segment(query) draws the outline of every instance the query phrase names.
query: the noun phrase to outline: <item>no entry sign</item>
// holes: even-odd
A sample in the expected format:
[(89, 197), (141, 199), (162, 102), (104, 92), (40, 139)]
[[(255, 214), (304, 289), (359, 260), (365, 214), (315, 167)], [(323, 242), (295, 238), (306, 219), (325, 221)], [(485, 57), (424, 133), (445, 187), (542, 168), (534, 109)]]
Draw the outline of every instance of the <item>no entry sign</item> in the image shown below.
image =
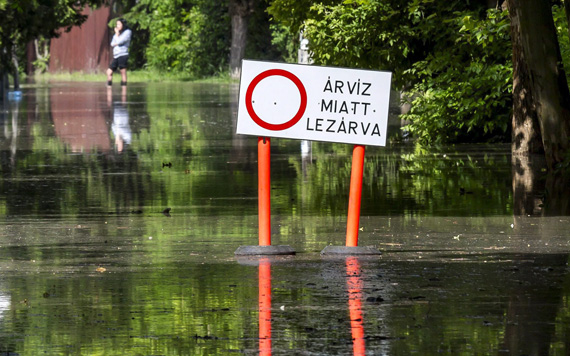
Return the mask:
[(239, 99), (237, 133), (257, 136), (286, 138), (379, 146), (385, 146), (391, 79), (391, 73), (387, 72), (266, 62), (243, 60)]

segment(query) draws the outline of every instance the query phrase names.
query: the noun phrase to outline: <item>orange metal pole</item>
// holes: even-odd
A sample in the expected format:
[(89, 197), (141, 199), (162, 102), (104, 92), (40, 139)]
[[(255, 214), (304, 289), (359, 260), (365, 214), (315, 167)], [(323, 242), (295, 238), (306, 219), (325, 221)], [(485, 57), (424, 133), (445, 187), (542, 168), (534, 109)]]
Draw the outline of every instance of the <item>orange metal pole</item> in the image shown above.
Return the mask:
[(270, 139), (268, 138), (258, 137), (258, 210), (259, 232), (259, 246), (267, 246), (271, 245), (271, 231), (270, 194), (271, 190), (270, 175)]
[(358, 246), (358, 238), (360, 214), (362, 187), (363, 169), (364, 163), (365, 147), (361, 145), (354, 145), (353, 151), (351, 177), (349, 199), (348, 214), (347, 225), (346, 246)]
[(353, 356), (364, 356), (366, 353), (363, 316), (361, 307), (362, 293), (362, 284), (360, 276), (361, 273), (360, 266), (358, 259), (354, 257), (349, 257), (346, 261), (348, 296), (349, 294), (349, 308), (353, 346)]
[(258, 287), (259, 327), (259, 355), (264, 356), (270, 356), (272, 351), (271, 328), (271, 262), (267, 259), (260, 260), (258, 275)]

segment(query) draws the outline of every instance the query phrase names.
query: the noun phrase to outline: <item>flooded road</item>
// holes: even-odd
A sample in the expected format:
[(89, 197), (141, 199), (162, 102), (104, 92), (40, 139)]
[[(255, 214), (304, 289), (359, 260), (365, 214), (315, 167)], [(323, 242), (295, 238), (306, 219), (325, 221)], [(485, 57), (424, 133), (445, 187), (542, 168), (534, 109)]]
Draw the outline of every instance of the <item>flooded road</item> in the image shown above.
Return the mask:
[(431, 152), (417, 152), (412, 145), (392, 143), (385, 148), (367, 147), (360, 227), (360, 245), (378, 247), (384, 254), (374, 257), (320, 257), (320, 251), (328, 245), (344, 245), (352, 148), (348, 145), (272, 139), (272, 244), (291, 245), (297, 252), (296, 256), (268, 258), (236, 258), (233, 253), (239, 246), (257, 244), (257, 138), (235, 135), (237, 85), (181, 83), (132, 84), (124, 92), (117, 86), (110, 91), (101, 83), (58, 83), (24, 89), (22, 100), (9, 102), (0, 114), (0, 354), (15, 355), (404, 355), (566, 355), (570, 353), (570, 277), (568, 268), (570, 215), (541, 213), (544, 192), (533, 193), (528, 214), (518, 214), (509, 145), (443, 147)]

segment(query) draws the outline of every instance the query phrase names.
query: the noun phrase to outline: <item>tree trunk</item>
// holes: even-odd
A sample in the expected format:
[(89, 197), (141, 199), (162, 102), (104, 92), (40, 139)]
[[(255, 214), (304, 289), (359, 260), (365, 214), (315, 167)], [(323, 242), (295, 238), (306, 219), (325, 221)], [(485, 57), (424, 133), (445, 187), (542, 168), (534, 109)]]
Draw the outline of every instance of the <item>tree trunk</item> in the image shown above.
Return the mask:
[(241, 73), (241, 62), (244, 57), (247, 40), (247, 33), (249, 16), (253, 10), (253, 0), (230, 0), (229, 9), (231, 18), (232, 32), (232, 36), (230, 52), (230, 75), (234, 78), (239, 78)]
[(13, 75), (14, 91), (18, 91), (20, 87), (19, 72), (19, 65), (18, 60), (16, 55), (16, 51), (14, 51), (12, 55)]
[[(511, 26), (512, 57), (513, 67), (513, 106), (512, 129), (512, 145), (511, 149), (514, 156), (525, 155), (529, 155), (535, 153), (543, 153), (543, 148), (540, 127), (532, 93), (530, 79), (529, 71), (524, 53), (520, 29), (520, 19), (516, 11), (509, 11)], [(508, 0), (508, 6), (511, 10), (513, 0)]]
[(7, 97), (7, 93), (9, 89), (8, 73), (10, 66), (9, 56), (8, 52), (5, 47), (0, 47), (0, 92), (1, 98), (0, 96), (0, 101), (4, 101)]
[[(537, 149), (531, 141), (537, 130), (523, 126), (535, 124), (530, 122), (534, 111), (537, 116), (548, 168), (552, 170), (556, 164), (562, 161), (569, 148), (570, 126), (570, 92), (562, 65), (560, 50), (554, 25), (549, 1), (523, 0), (508, 0), (513, 36), (513, 43), (518, 41), (519, 49), (513, 44), (513, 63), (519, 65), (514, 74), (514, 86), (522, 86), (514, 90), (514, 108), (513, 131), (516, 136), (513, 142), (513, 146), (519, 145), (522, 152)], [(519, 142), (517, 136), (528, 130), (529, 136)]]
[[(0, 103), (2, 103), (6, 102), (7, 92), (7, 81), (5, 80), (6, 76), (6, 75), (1, 66), (0, 67)], [(0, 110), (2, 110), (3, 109), (0, 105)]]

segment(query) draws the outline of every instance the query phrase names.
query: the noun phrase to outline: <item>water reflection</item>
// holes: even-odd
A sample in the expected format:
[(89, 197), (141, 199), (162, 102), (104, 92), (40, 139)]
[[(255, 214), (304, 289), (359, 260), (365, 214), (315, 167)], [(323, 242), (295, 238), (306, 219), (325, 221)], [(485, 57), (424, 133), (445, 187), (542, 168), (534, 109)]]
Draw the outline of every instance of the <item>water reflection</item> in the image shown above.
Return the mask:
[(351, 330), (354, 356), (361, 356), (366, 354), (365, 336), (364, 329), (364, 322), (362, 310), (362, 292), (363, 288), (361, 278), (361, 271), (360, 264), (357, 257), (347, 257), (346, 262), (347, 288), (348, 294), (348, 303), (350, 318)]
[[(561, 309), (569, 307), (562, 293), (562, 282), (546, 281), (540, 276), (541, 272), (552, 272), (556, 270), (567, 269), (569, 254), (538, 255), (530, 254), (514, 256), (521, 263), (514, 271), (517, 275), (514, 280), (520, 283), (510, 291), (507, 304), (505, 317), (506, 321), (503, 345), (506, 354), (515, 355), (525, 354), (530, 355), (551, 355), (552, 345), (557, 343), (557, 319), (565, 313), (560, 313)], [(537, 274), (537, 269), (543, 270)], [(560, 277), (567, 277), (565, 273)], [(532, 260), (532, 265), (527, 264)]]
[(121, 99), (118, 103), (113, 101), (113, 93), (111, 87), (107, 88), (107, 101), (112, 113), (113, 122), (112, 123), (112, 131), (115, 138), (115, 148), (120, 154), (125, 149), (125, 145), (131, 145), (132, 134), (129, 122), (129, 115), (127, 105), (127, 86), (121, 86)]
[(14, 164), (16, 155), (18, 138), (18, 128), (19, 130), (18, 120), (20, 101), (11, 101), (11, 106), (10, 104), (12, 114), (11, 117), (11, 124), (12, 132), (7, 132), (5, 127), (5, 137), (10, 140), (10, 160), (11, 164)]
[(106, 153), (111, 150), (111, 144), (107, 122), (107, 117), (108, 109), (103, 106), (104, 98), (101, 92), (93, 92), (86, 88), (81, 89), (64, 87), (50, 90), (50, 112), (47, 114), (51, 117), (55, 134), (72, 153), (95, 153), (99, 152)]
[[(548, 207), (544, 189), (564, 199), (564, 191), (547, 188), (561, 183), (536, 180), (528, 201), (532, 214), (517, 215), (511, 156), (507, 146), (457, 146), (422, 153), (407, 145), (367, 149), (363, 193), (360, 244), (380, 246), (384, 254), (378, 259), (322, 260), (318, 253), (327, 244), (343, 244), (345, 237), (351, 146), (274, 139), (272, 150), (272, 242), (291, 246), (300, 253), (285, 263), (261, 263), (254, 269), (236, 264), (232, 257), (236, 247), (257, 242), (256, 138), (234, 135), (235, 86), (226, 84), (166, 83), (130, 85), (126, 94), (117, 90), (110, 93), (101, 83), (61, 84), (26, 89), (19, 106), (7, 105), (1, 113), (0, 165), (0, 310), (0, 351), (22, 354), (196, 354), (386, 354), (568, 354), (570, 315), (570, 281), (567, 267), (570, 220), (564, 213), (565, 199), (553, 205), (552, 216), (543, 216)], [(170, 207), (170, 218), (161, 213)]]
[(11, 304), (10, 298), (8, 295), (1, 293), (0, 294), (0, 320), (4, 317), (4, 313), (10, 308)]
[(263, 356), (269, 356), (272, 354), (271, 325), (271, 263), (269, 259), (260, 259), (258, 270), (259, 295), (258, 299), (259, 307), (259, 354)]
[[(21, 102), (12, 103), (3, 110), (4, 156), (14, 166), (18, 156), (25, 161), (13, 171), (18, 176), (35, 166), (70, 163), (70, 153), (103, 154), (131, 150), (128, 168), (138, 167), (136, 175), (168, 170), (168, 175), (151, 175), (145, 190), (178, 197), (185, 196), (195, 200), (191, 205), (216, 209), (223, 215), (229, 198), (238, 211), (255, 211), (255, 185), (248, 179), (256, 170), (255, 139), (235, 134), (235, 85), (178, 84), (190, 88), (182, 90), (166, 84), (134, 85), (119, 92), (89, 84), (36, 88), (26, 91)], [(393, 145), (389, 148), (367, 148), (363, 187), (362, 215), (367, 216), (463, 216), (542, 215), (553, 216), (570, 214), (570, 205), (567, 198), (568, 180), (557, 176), (546, 179), (540, 164), (512, 158), (506, 145), (451, 147), (424, 152), (415, 151), (411, 145)], [(272, 203), (275, 214), (286, 214), (301, 211), (305, 214), (337, 216), (345, 216), (348, 186), (350, 179), (350, 146), (289, 140), (275, 140), (272, 161)], [(82, 162), (72, 162), (77, 168), (95, 172), (106, 171), (108, 162), (87, 156)], [(161, 164), (171, 162), (167, 170)], [(182, 207), (189, 202), (177, 201)], [(154, 193), (146, 196), (154, 200)]]
[(301, 153), (302, 169), (303, 177), (306, 178), (309, 168), (309, 167), (312, 163), (312, 142), (310, 141), (302, 140), (301, 143)]
[(3, 137), (2, 141), (3, 151), (2, 149), (4, 159), (8, 156), (10, 164), (14, 164), (16, 157), (17, 148), (19, 132), (19, 124), (18, 120), (21, 103), (21, 99), (20, 97), (16, 100), (8, 100), (0, 101), (0, 123), (3, 127)]
[[(251, 181), (256, 169), (255, 139), (235, 134), (235, 88), (231, 85), (197, 84), (165, 84), (133, 85), (121, 92), (87, 83), (79, 85), (69, 84), (32, 89), (26, 92), (19, 110), (10, 110), (11, 122), (5, 122), (4, 132), (11, 137), (9, 151), (14, 161), (20, 152), (21, 163), (14, 171), (15, 177), (32, 174), (43, 178), (47, 173), (44, 167), (64, 165), (59, 171), (86, 172), (77, 179), (95, 181), (111, 167), (148, 178), (142, 189), (148, 193), (142, 205), (154, 206), (157, 199), (162, 202), (160, 212), (167, 206), (177, 205), (177, 209), (185, 209), (191, 205), (194, 212), (215, 211), (219, 214), (227, 214), (228, 202), (235, 211), (255, 212), (255, 181)], [(444, 152), (420, 155), (413, 153), (413, 147), (405, 146), (367, 149), (362, 206), (362, 215), (479, 215), (483, 216), (507, 214), (512, 211), (512, 189), (505, 183), (511, 181), (510, 156), (502, 147), (471, 148), (459, 153)], [(337, 144), (300, 142), (292, 140), (275, 140), (272, 151), (272, 210), (277, 215), (301, 211), (305, 215), (346, 216), (350, 170), (350, 146)], [(130, 151), (129, 157), (121, 158), (122, 166), (105, 157), (114, 151), (118, 153)], [(69, 206), (84, 207), (86, 200), (78, 196)], [(74, 199), (54, 190), (54, 199)], [(71, 153), (82, 153), (87, 156), (73, 159)], [(119, 189), (128, 190), (132, 187), (125, 181)], [(107, 201), (114, 206), (123, 202)], [(162, 163), (172, 163), (165, 168)]]

